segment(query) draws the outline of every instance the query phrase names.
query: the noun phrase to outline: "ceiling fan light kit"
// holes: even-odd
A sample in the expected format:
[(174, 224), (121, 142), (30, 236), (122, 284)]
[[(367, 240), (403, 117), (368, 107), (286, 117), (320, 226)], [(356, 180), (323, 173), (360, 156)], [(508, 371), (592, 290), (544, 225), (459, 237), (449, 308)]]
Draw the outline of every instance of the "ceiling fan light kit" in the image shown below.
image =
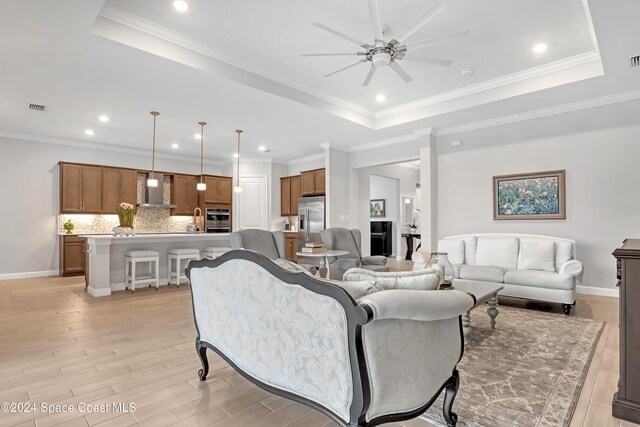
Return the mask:
[(368, 44), (316, 21), (312, 25), (359, 46), (365, 51), (350, 53), (306, 53), (301, 55), (306, 57), (319, 56), (364, 56), (364, 58), (355, 63), (351, 64), (323, 76), (329, 77), (365, 62), (370, 62), (371, 66), (361, 86), (367, 86), (370, 82), (378, 68), (389, 66), (406, 84), (414, 79), (400, 66), (399, 61), (404, 60), (426, 63), (432, 65), (448, 67), (454, 62), (443, 59), (411, 55), (407, 55), (407, 48), (413, 51), (463, 39), (469, 37), (469, 31), (449, 35), (428, 40), (406, 43), (407, 39), (442, 12), (446, 7), (436, 2), (432, 7), (413, 21), (389, 41), (385, 41), (385, 37), (379, 4), (379, 0), (367, 0), (374, 36), (374, 44)]

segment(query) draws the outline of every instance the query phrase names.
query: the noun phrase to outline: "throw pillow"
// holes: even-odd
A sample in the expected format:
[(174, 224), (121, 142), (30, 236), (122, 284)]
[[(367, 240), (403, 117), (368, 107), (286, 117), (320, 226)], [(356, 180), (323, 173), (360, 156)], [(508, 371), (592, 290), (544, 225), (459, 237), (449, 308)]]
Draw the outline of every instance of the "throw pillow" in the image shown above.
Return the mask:
[(520, 241), (520, 249), (517, 270), (537, 270), (555, 272), (555, 244), (553, 240), (538, 239), (522, 238)]
[(448, 254), (447, 257), (452, 265), (453, 264), (460, 265), (465, 263), (465, 242), (461, 239), (443, 239), (438, 242), (438, 252), (445, 252)]
[(478, 238), (475, 261), (475, 265), (494, 266), (501, 267), (509, 270), (516, 269), (518, 258), (518, 239), (514, 238)]

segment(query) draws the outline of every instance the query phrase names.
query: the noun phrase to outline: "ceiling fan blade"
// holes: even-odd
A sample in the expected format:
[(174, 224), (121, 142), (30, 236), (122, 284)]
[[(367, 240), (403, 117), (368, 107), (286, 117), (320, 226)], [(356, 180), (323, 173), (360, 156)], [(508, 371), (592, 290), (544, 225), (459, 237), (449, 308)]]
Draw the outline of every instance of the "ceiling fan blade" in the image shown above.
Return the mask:
[(445, 36), (422, 41), (407, 43), (406, 47), (412, 50), (420, 49), (434, 46), (446, 43), (465, 39), (470, 36), (470, 31), (465, 31), (463, 32), (457, 33)]
[(301, 56), (306, 57), (328, 56), (360, 56), (365, 55), (365, 52), (357, 52), (355, 53), (309, 53), (301, 54)]
[(365, 48), (369, 45), (354, 38), (337, 30), (331, 28), (323, 24), (315, 21), (312, 25), (316, 27), (324, 30), (339, 37), (356, 44), (357, 45)]
[(364, 59), (362, 60), (337, 70), (325, 75), (324, 77), (328, 77), (356, 66), (363, 62), (366, 62), (367, 60), (368, 59)]
[(362, 86), (368, 86), (368, 85), (370, 82), (378, 67), (376, 65), (372, 64), (367, 74), (365, 79), (362, 84)]
[(368, 0), (368, 4), (369, 8), (370, 16), (372, 23), (375, 40), (383, 40), (383, 28), (379, 6), (379, 0)]
[(427, 10), (424, 14), (420, 16), (399, 33), (394, 39), (400, 43), (402, 43), (414, 33), (444, 10), (446, 7), (438, 3), (436, 3), (431, 9)]
[(406, 83), (413, 81), (412, 77), (395, 61), (392, 60), (389, 64), (389, 67), (399, 75), (405, 82)]
[(448, 67), (453, 63), (453, 61), (436, 58), (427, 57), (423, 57), (411, 55), (406, 55), (401, 59), (404, 60), (413, 61), (425, 63), (433, 65)]

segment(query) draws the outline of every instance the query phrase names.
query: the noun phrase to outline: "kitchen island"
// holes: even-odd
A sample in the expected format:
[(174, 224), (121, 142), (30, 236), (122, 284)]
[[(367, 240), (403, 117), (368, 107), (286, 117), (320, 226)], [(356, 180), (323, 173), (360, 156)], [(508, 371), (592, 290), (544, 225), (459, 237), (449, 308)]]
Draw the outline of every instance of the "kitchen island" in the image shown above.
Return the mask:
[[(230, 247), (229, 233), (170, 233), (160, 234), (141, 234), (133, 236), (95, 235), (79, 235), (87, 240), (87, 255), (86, 270), (87, 292), (94, 297), (109, 296), (111, 292), (125, 289), (124, 280), (125, 253), (132, 250), (153, 250), (159, 253), (160, 263), (159, 267), (160, 275), (160, 286), (168, 283), (167, 277), (168, 251), (173, 249), (192, 248), (198, 249), (202, 252), (207, 247)], [(139, 274), (147, 274), (143, 271)]]

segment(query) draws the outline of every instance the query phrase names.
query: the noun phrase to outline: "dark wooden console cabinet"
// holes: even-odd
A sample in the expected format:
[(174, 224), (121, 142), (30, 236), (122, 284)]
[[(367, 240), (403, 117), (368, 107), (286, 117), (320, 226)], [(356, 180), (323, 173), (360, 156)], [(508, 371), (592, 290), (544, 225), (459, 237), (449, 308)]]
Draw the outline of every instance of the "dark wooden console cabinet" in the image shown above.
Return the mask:
[(638, 308), (640, 304), (640, 239), (627, 239), (621, 247), (613, 252), (617, 262), (617, 276), (620, 295), (619, 301), (620, 329), (620, 379), (617, 393), (614, 394), (612, 405), (612, 416), (636, 423), (640, 423), (640, 312)]

